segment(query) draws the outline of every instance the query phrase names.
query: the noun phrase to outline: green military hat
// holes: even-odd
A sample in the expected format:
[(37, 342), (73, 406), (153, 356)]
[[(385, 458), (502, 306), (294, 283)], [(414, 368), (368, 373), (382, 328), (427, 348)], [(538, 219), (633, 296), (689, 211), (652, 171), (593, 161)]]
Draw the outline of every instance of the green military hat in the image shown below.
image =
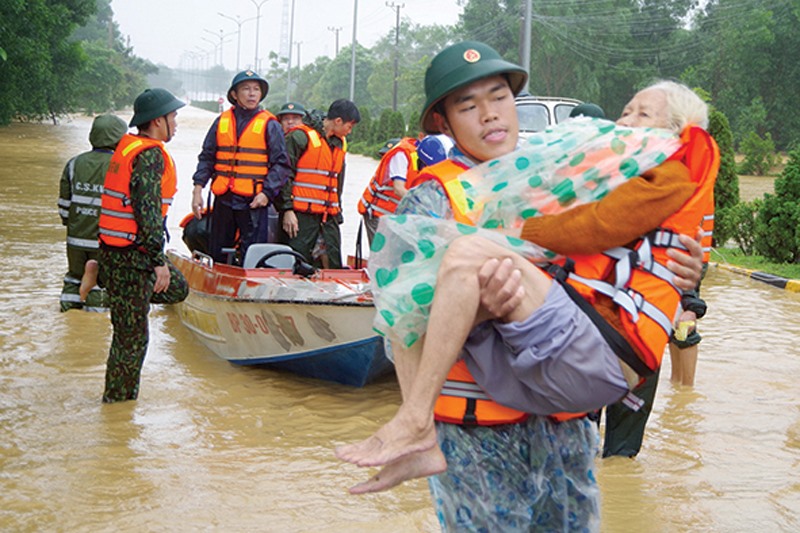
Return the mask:
[(378, 154), (380, 155), (384, 155), (401, 141), (401, 138), (391, 138), (379, 149)]
[(302, 104), (295, 102), (287, 102), (281, 106), (280, 110), (275, 115), (278, 116), (289, 114), (294, 114), (303, 116), (306, 114), (306, 110)]
[(573, 118), (581, 116), (604, 119), (606, 118), (604, 111), (600, 106), (592, 103), (581, 103), (573, 108), (570, 113), (569, 117)]
[(435, 105), (450, 93), (475, 81), (491, 76), (503, 74), (507, 76), (512, 92), (516, 95), (522, 90), (528, 79), (527, 72), (521, 67), (505, 60), (491, 47), (478, 41), (466, 41), (449, 46), (435, 56), (426, 72), (425, 79), (426, 102), (420, 121), (423, 130), (427, 133), (439, 133), (433, 122), (432, 111)]
[(134, 114), (129, 123), (129, 127), (139, 126), (157, 118), (164, 116), (184, 106), (185, 103), (177, 99), (172, 93), (165, 89), (157, 88), (147, 89), (136, 98), (134, 102)]
[(227, 99), (231, 104), (236, 105), (236, 102), (231, 93), (235, 90), (236, 86), (240, 83), (251, 80), (256, 81), (260, 84), (261, 90), (261, 102), (266, 97), (269, 90), (269, 84), (266, 79), (263, 78), (253, 71), (251, 70), (244, 70), (235, 75), (227, 92)]

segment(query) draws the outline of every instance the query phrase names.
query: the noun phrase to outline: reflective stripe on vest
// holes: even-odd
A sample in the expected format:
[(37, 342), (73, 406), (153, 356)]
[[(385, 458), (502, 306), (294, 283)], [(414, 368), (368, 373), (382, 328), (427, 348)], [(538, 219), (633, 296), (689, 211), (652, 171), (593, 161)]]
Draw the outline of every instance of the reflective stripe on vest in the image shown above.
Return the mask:
[(405, 176), (407, 184), (415, 179), (417, 171), (416, 139), (405, 137), (387, 152), (381, 159), (380, 163), (358, 203), (358, 210), (360, 214), (374, 217), (378, 217), (394, 213), (401, 198), (395, 191), (393, 180), (388, 176), (390, 163), (394, 156), (401, 152), (406, 156), (408, 163)]
[(177, 189), (177, 178), (174, 162), (164, 148), (164, 143), (158, 140), (126, 134), (119, 143), (111, 159), (105, 180), (101, 203), (99, 223), (99, 240), (106, 245), (114, 247), (126, 247), (136, 244), (138, 228), (130, 198), (130, 183), (134, 160), (144, 150), (158, 148), (164, 160), (164, 172), (161, 179), (162, 206), (161, 211), (162, 217), (166, 217), (168, 208)]
[(269, 171), (268, 164), (269, 159), (266, 133), (269, 121), (277, 119), (269, 112), (263, 110), (256, 114), (245, 127), (240, 137), (238, 136), (235, 115), (232, 108), (222, 113), (219, 120), (216, 135), (217, 147), (214, 178), (211, 185), (212, 192), (218, 196), (228, 192), (247, 197), (253, 196), (263, 189), (263, 183)]
[(298, 129), (303, 131), (309, 140), (305, 151), (298, 160), (292, 192), (294, 211), (315, 214), (323, 214), (326, 220), (328, 215), (338, 215), (341, 211), (339, 203), (338, 178), (343, 168), (345, 153), (342, 149), (330, 146), (325, 140), (321, 139), (317, 131), (304, 124), (294, 127), (291, 131)]

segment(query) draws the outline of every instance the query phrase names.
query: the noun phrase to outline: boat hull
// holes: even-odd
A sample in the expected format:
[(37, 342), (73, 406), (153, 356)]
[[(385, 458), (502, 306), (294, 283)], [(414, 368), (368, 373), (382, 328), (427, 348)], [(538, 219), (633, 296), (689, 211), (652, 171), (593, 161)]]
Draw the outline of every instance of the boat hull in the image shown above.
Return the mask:
[(366, 277), (358, 271), (324, 271), (313, 279), (309, 280), (278, 269), (245, 269), (224, 265), (213, 265), (169, 251), (169, 258), (187, 278), (190, 288), (190, 295), (178, 308), (182, 322), (207, 347), (219, 357), (239, 365), (263, 365), (305, 376), (360, 387), (391, 371), (392, 365), (385, 355), (382, 340), (372, 329), (374, 311)]

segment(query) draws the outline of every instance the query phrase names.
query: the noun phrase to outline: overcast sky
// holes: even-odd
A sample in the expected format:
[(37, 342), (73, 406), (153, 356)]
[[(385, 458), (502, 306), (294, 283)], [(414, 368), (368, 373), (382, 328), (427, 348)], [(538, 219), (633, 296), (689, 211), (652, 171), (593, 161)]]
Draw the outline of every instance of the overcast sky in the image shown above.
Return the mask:
[[(299, 43), (299, 62), (307, 64), (320, 55), (335, 56), (336, 32), (327, 28), (338, 29), (339, 50), (349, 45), (353, 38), (354, 0), (112, 0), (111, 5), (123, 36), (128, 37), (136, 55), (171, 67), (189, 66), (189, 53), (209, 56), (211, 65), (219, 63), (214, 61), (215, 46), (219, 54), (220, 34), (222, 29), (222, 62), (230, 70), (237, 68), (237, 48), (239, 48), (239, 69), (253, 67), (256, 53), (256, 26), (258, 22), (259, 33), (258, 58), (262, 66), (271, 51), (279, 51), (283, 20), (288, 37), (291, 17), (291, 6), (294, 1), (294, 20), (292, 42)], [(394, 30), (397, 10), (386, 5), (400, 6), (400, 19), (423, 25), (436, 23), (446, 25), (455, 24), (463, 8), (454, 0), (358, 0), (357, 39), (361, 45), (369, 47), (388, 32)], [(292, 64), (297, 66), (298, 48), (296, 43), (292, 49)], [(260, 21), (255, 20), (258, 2), (262, 4)], [(237, 41), (237, 21), (241, 22), (240, 46)], [(233, 19), (220, 16), (220, 12)]]

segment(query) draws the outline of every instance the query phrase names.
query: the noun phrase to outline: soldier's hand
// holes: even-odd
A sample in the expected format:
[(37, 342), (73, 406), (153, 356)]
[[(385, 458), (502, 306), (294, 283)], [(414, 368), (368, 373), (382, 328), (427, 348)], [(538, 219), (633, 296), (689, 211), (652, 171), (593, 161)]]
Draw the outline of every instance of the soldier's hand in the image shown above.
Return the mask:
[(486, 261), (479, 271), (479, 278), (481, 305), (493, 318), (502, 319), (508, 315), (520, 305), (526, 295), (521, 282), (521, 271), (515, 268), (512, 261), (507, 258), (501, 261), (493, 258)]
[(202, 217), (203, 200), (202, 195), (202, 187), (195, 186), (193, 190), (192, 203), (192, 211), (196, 219), (201, 219)]
[(261, 207), (265, 207), (268, 205), (269, 201), (265, 193), (262, 191), (257, 194), (249, 205), (250, 208), (253, 209)]
[(695, 288), (700, 281), (702, 273), (703, 250), (700, 242), (702, 235), (700, 231), (694, 240), (687, 235), (680, 235), (679, 239), (689, 252), (690, 256), (680, 250), (671, 248), (666, 251), (670, 259), (667, 263), (667, 268), (675, 274), (673, 281), (677, 287), (683, 290), (691, 290)]
[(154, 268), (156, 276), (156, 280), (154, 286), (154, 293), (160, 293), (165, 291), (168, 289), (170, 281), (170, 274), (169, 269), (167, 265), (162, 265)]
[(283, 213), (283, 222), (282, 226), (287, 235), (291, 238), (295, 238), (297, 236), (299, 229), (299, 225), (297, 217), (294, 211), (289, 210)]

